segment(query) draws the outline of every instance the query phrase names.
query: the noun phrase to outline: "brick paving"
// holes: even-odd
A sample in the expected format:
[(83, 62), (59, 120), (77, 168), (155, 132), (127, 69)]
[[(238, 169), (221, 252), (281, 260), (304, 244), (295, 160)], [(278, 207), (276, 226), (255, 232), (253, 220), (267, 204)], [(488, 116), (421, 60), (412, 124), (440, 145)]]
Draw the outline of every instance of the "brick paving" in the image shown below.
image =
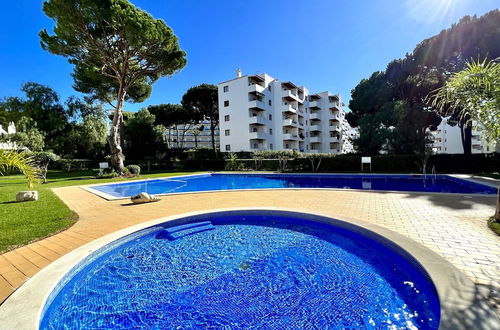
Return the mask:
[(79, 220), (69, 229), (53, 236), (0, 255), (0, 302), (4, 300), (16, 289), (41, 269), (68, 252), (99, 237), (140, 222), (187, 212), (234, 207), (281, 207), (325, 214), (335, 217), (347, 217), (371, 222), (402, 234), (420, 243), (445, 258), (475, 282), (477, 286), (487, 290), (491, 302), (499, 309), (500, 271), (500, 238), (487, 228), (486, 221), (495, 211), (495, 197), (434, 194), (372, 192), (321, 190), (281, 190), (220, 192), (163, 196), (161, 202), (131, 206), (127, 200), (107, 201), (78, 187), (54, 188), (55, 193), (74, 211), (79, 214)]

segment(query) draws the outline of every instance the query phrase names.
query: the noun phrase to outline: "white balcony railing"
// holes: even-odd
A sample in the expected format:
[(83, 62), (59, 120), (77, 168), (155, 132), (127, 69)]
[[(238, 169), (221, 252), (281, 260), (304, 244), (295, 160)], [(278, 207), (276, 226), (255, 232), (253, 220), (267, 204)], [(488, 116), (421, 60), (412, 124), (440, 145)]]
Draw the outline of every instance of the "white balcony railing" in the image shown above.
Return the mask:
[(300, 140), (300, 137), (296, 134), (285, 133), (284, 135), (283, 133), (283, 140), (296, 141)]
[(249, 119), (249, 123), (252, 124), (258, 124), (265, 125), (266, 123), (266, 119), (262, 116), (251, 116)]
[(250, 134), (249, 138), (252, 139), (258, 139), (260, 140), (265, 139), (267, 138), (267, 134), (264, 132), (250, 132)]
[(299, 126), (299, 123), (296, 121), (292, 119), (283, 119), (282, 125), (285, 126), (291, 126), (295, 127)]
[(319, 102), (317, 101), (310, 101), (309, 104), (309, 108), (319, 108)]
[(250, 92), (255, 92), (262, 93), (265, 89), (266, 88), (262, 86), (257, 84), (251, 84), (253, 85), (249, 85), (248, 90)]
[(285, 112), (296, 113), (297, 111), (296, 107), (291, 104), (283, 104), (282, 111)]
[(251, 100), (253, 101), (249, 101), (249, 108), (254, 109), (262, 110), (263, 111), (265, 110), (265, 106), (264, 102), (257, 100)]
[(311, 113), (309, 117), (309, 119), (313, 120), (314, 119), (320, 119), (321, 117), (319, 113)]
[(309, 140), (310, 143), (321, 143), (321, 137), (319, 136), (312, 136), (314, 137), (310, 137)]

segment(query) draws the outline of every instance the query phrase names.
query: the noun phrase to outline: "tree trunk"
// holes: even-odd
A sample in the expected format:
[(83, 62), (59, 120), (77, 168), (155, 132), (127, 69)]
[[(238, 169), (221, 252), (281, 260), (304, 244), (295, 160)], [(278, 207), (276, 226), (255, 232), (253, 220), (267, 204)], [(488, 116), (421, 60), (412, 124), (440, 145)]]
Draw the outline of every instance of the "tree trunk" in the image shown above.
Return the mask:
[(121, 138), (121, 130), (120, 128), (123, 121), (123, 105), (125, 97), (125, 91), (119, 90), (119, 96), (117, 106), (115, 110), (110, 130), (109, 142), (111, 151), (111, 167), (120, 173), (124, 165), (124, 156), (122, 151)]
[(467, 155), (471, 154), (472, 126), (470, 122), (460, 122), (459, 125), (461, 133), (461, 137), (463, 149), (464, 154), (468, 154)]
[(212, 117), (210, 120), (210, 122), (211, 138), (212, 148), (215, 154), (217, 151), (216, 152), (215, 140), (215, 125)]

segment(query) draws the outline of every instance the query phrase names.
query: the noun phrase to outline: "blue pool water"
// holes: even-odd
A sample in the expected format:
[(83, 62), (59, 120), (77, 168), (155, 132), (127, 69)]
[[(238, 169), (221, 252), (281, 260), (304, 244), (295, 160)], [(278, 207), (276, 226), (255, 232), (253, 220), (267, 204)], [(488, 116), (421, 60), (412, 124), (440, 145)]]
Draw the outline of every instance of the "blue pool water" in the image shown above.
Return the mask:
[(332, 188), (401, 191), (454, 193), (469, 194), (496, 194), (495, 188), (444, 175), (439, 175), (435, 177), (428, 176), (424, 180), (423, 176), (401, 175), (358, 175), (354, 174), (342, 175), (313, 175), (291, 174), (205, 174), (189, 176), (111, 184), (91, 187), (94, 189), (117, 198), (129, 197), (145, 191), (151, 194), (161, 194), (224, 190), (249, 189), (294, 188)]
[(114, 329), (243, 328), (288, 329), (313, 328), (424, 329), (437, 329), (439, 324), (439, 302), (433, 285), (419, 265), (399, 252), (365, 236), (343, 228), (294, 216), (254, 212), (249, 215), (238, 214), (220, 215), (188, 220), (193, 222), (172, 227), (167, 224), (139, 232), (89, 258), (63, 281), (64, 285), (50, 297), (40, 324), (42, 329)]

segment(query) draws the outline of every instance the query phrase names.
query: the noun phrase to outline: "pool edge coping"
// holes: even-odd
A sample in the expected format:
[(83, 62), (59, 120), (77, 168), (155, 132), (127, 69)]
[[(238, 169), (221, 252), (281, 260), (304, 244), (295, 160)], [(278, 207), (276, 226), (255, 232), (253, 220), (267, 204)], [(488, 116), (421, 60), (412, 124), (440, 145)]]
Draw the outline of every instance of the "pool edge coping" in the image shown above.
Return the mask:
[(290, 215), (303, 216), (311, 220), (321, 221), (359, 232), (366, 235), (372, 239), (381, 237), (410, 255), (420, 264), (430, 277), (436, 289), (440, 304), (440, 329), (467, 329), (475, 326), (484, 329), (493, 329), (500, 325), (500, 320), (484, 296), (470, 279), (441, 256), (422, 245), (396, 232), (368, 222), (347, 217), (340, 217), (318, 212), (312, 212), (298, 208), (263, 207), (226, 208), (206, 210), (179, 214), (147, 221), (114, 232), (86, 244), (61, 257), (47, 266), (25, 283), (0, 305), (0, 323), (8, 328), (25, 329), (39, 329), (43, 308), (52, 291), (70, 270), (86, 257), (101, 248), (121, 238), (146, 228), (174, 220), (199, 216), (223, 214), (246, 211), (253, 212), (284, 212)]
[[(398, 191), (394, 190), (355, 189), (331, 188), (260, 188), (238, 189), (212, 190), (171, 193), (153, 194), (156, 196), (168, 196), (188, 194), (225, 192), (246, 191), (281, 190), (287, 191), (306, 190), (344, 191), (363, 192), (374, 192), (389, 193), (412, 194), (435, 195), (455, 196), (459, 195), (463, 196), (496, 197), (496, 194), (451, 193), (441, 192)], [(218, 172), (204, 172), (195, 174), (174, 176), (152, 178), (152, 180), (159, 180), (178, 177), (188, 177), (213, 174), (243, 174), (256, 175), (260, 174), (264, 175), (268, 174), (281, 175), (285, 175), (289, 174), (294, 175), (307, 175), (311, 176), (320, 175), (374, 175), (393, 175), (414, 176), (423, 174), (391, 173), (336, 173), (332, 172), (324, 173), (281, 173), (265, 171), (243, 172), (237, 171), (233, 172), (223, 171)], [(92, 188), (99, 186), (117, 184), (124, 184), (138, 182), (146, 180), (127, 180), (114, 183), (109, 182), (78, 186), (79, 188), (95, 195), (108, 201), (127, 200), (131, 197), (116, 197)], [(471, 175), (455, 174), (438, 174), (436, 175), (446, 176), (498, 189), (499, 185), (492, 182), (486, 182), (475, 179)]]

